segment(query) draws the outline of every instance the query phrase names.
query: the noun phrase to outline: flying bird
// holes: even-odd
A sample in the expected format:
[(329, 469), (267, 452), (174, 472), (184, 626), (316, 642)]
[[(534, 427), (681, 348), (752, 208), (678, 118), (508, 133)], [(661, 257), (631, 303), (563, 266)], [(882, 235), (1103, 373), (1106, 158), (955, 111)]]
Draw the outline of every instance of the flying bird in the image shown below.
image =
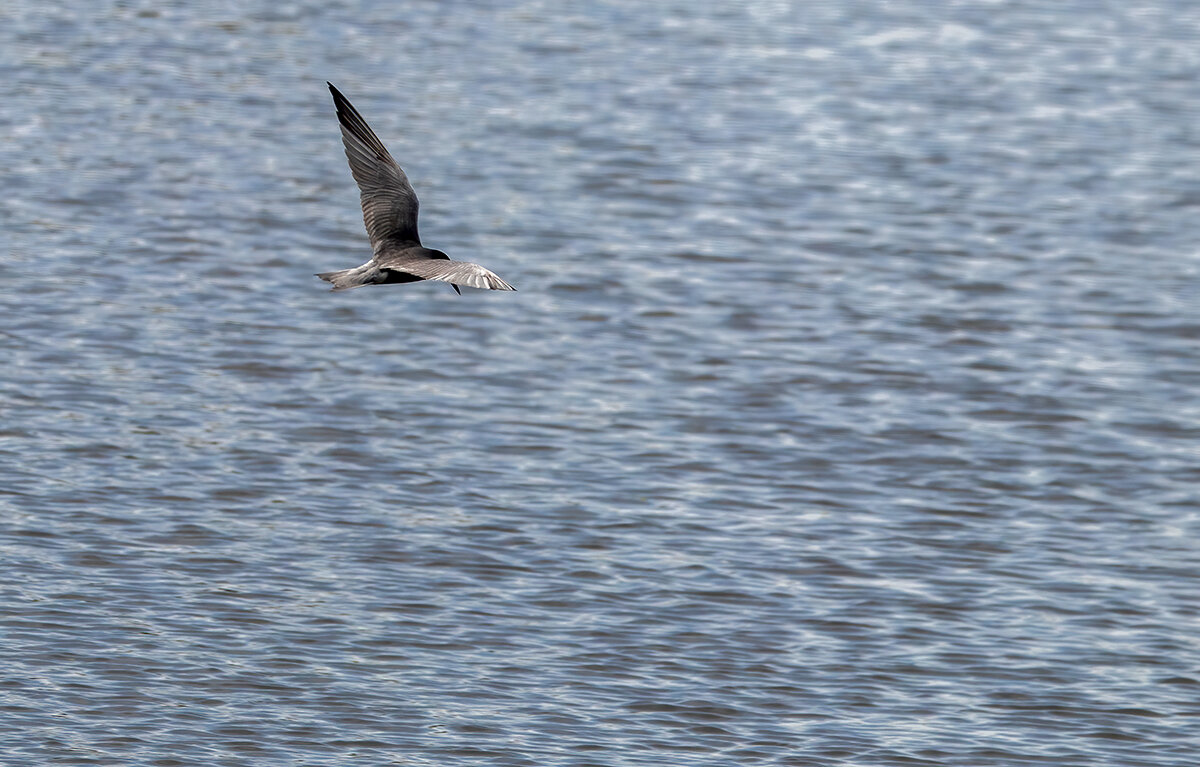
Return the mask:
[(346, 155), (354, 178), (360, 188), (364, 222), (373, 251), (372, 259), (359, 267), (317, 274), (323, 280), (332, 283), (334, 292), (368, 285), (402, 283), (427, 280), (447, 282), (460, 294), (459, 285), (483, 289), (516, 290), (511, 285), (489, 270), (477, 264), (452, 260), (443, 252), (422, 247), (417, 229), (418, 199), (405, 174), (361, 115), (331, 83), (327, 83), (332, 95), (340, 125)]

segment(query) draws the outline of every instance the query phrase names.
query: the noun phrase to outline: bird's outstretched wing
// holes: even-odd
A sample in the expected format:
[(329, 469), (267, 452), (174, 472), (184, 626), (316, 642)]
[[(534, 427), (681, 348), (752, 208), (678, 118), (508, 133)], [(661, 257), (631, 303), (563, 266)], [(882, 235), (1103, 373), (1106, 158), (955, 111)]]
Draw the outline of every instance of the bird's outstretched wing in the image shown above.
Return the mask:
[(511, 291), (515, 289), (496, 274), (477, 264), (466, 262), (438, 259), (422, 259), (418, 260), (405, 260), (395, 264), (384, 262), (380, 265), (384, 268), (413, 275), (426, 280), (441, 281), (474, 288)]
[(331, 83), (327, 83), (335, 103), (346, 153), (353, 176), (360, 189), (365, 226), (372, 246), (377, 250), (380, 243), (389, 240), (410, 243), (419, 243), (417, 224), (419, 206), (417, 197), (404, 172), (393, 159), (386, 148), (352, 104)]

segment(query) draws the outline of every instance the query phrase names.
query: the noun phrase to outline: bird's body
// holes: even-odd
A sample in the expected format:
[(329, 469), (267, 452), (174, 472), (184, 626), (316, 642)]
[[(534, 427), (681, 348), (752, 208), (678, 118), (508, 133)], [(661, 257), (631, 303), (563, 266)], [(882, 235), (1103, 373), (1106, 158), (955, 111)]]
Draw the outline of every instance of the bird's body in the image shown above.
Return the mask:
[(316, 275), (332, 284), (334, 292), (374, 284), (390, 284), (429, 280), (449, 282), (457, 293), (459, 285), (492, 290), (516, 290), (488, 269), (473, 263), (450, 260), (444, 252), (422, 247), (417, 229), (418, 200), (404, 173), (360, 114), (333, 85), (328, 83), (337, 110), (346, 154), (353, 175), (360, 189), (365, 226), (373, 249), (373, 259), (358, 267)]

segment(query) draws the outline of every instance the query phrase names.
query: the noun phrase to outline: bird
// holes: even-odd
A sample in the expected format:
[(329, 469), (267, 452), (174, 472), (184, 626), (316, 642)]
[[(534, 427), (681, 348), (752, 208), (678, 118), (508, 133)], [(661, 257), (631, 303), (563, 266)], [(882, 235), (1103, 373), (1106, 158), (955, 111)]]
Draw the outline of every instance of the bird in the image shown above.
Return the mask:
[(367, 285), (395, 284), (427, 280), (448, 282), (460, 296), (459, 285), (482, 289), (514, 291), (514, 287), (491, 271), (475, 263), (451, 260), (446, 253), (421, 246), (417, 225), (419, 205), (417, 197), (406, 175), (365, 120), (345, 96), (332, 83), (326, 82), (332, 95), (351, 172), (359, 188), (365, 226), (373, 252), (372, 258), (360, 267), (316, 274), (319, 278), (333, 284), (332, 291), (343, 291)]

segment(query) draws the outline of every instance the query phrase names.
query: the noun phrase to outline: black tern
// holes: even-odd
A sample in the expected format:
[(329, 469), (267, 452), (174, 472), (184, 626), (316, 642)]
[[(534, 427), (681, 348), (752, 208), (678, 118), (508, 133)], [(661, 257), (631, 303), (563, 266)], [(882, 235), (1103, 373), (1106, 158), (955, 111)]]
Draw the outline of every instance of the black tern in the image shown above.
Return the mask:
[(420, 242), (417, 226), (419, 202), (405, 174), (361, 115), (331, 83), (327, 83), (334, 101), (341, 129), (345, 151), (352, 174), (360, 189), (364, 221), (373, 253), (371, 260), (359, 267), (317, 274), (321, 279), (332, 283), (334, 292), (368, 285), (404, 283), (425, 280), (448, 282), (460, 294), (459, 285), (492, 290), (516, 290), (490, 270), (476, 264), (451, 260), (444, 252), (423, 247)]

